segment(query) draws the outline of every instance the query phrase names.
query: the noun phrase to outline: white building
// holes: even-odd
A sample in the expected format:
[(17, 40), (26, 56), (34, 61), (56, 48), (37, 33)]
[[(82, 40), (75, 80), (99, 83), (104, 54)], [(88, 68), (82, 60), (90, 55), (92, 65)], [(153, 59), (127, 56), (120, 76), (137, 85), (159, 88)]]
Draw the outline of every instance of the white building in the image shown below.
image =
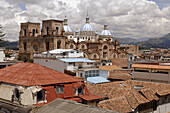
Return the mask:
[(84, 53), (78, 50), (72, 49), (54, 49), (56, 50), (47, 51), (49, 52), (44, 52), (41, 54), (34, 54), (34, 58), (38, 57), (36, 58), (40, 57), (44, 57), (47, 58), (45, 57), (54, 58), (79, 58), (84, 57), (83, 54)]
[(85, 56), (83, 56), (83, 52), (78, 51), (80, 50), (68, 49), (55, 49), (57, 50), (47, 51), (49, 52), (44, 52), (41, 54), (35, 54), (33, 60), (34, 58), (34, 63), (37, 63), (50, 68), (64, 73), (65, 70), (71, 71), (75, 71), (74, 72), (78, 70), (79, 69), (81, 69), (94, 68), (95, 66), (96, 61), (90, 60), (86, 58), (82, 58)]
[(0, 49), (0, 62), (3, 62), (5, 57), (4, 50), (2, 49)]

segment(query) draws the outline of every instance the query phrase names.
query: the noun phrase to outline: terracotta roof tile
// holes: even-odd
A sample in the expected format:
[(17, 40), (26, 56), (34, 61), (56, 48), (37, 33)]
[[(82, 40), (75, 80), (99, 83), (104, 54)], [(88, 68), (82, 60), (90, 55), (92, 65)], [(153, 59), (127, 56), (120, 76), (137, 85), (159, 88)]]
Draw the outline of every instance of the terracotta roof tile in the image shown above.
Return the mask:
[(116, 79), (127, 80), (131, 80), (132, 79), (132, 75), (131, 77), (130, 72), (132, 72), (132, 70), (113, 70), (115, 71), (111, 71), (109, 77), (107, 78), (112, 79)]
[(135, 68), (140, 68), (153, 69), (161, 69), (170, 70), (170, 66), (166, 65), (161, 65), (147, 64), (133, 64), (132, 67)]
[(101, 101), (98, 105), (98, 107), (105, 109), (112, 110), (122, 113), (125, 113), (133, 111), (132, 110), (131, 106), (129, 105), (127, 100), (125, 96), (123, 96), (121, 97), (112, 99)]
[(83, 81), (83, 80), (76, 78), (73, 77), (68, 75), (51, 69), (44, 66), (38, 65), (40, 64), (30, 63), (18, 63), (0, 70), (0, 80), (3, 82), (14, 84), (26, 86), (44, 85), (52, 84), (63, 83), (74, 82)]
[[(115, 99), (119, 98), (123, 96), (126, 97), (127, 101), (128, 101), (129, 105), (125, 106), (125, 108), (129, 106), (134, 109), (141, 104), (146, 103), (147, 103), (153, 100), (157, 100), (159, 99), (156, 94), (156, 93), (160, 95), (160, 96), (170, 94), (170, 86), (169, 84), (157, 83), (149, 82), (137, 81), (127, 80), (129, 81), (124, 81), (114, 82), (99, 84), (86, 84), (87, 87), (90, 93), (94, 95), (101, 96), (106, 96), (110, 99)], [(110, 103), (107, 108), (107, 103), (105, 106), (104, 104), (102, 108), (106, 108), (114, 110), (119, 112), (116, 107), (110, 108), (109, 105), (110, 107)], [(112, 103), (112, 104), (117, 105), (118, 109), (120, 107), (121, 109), (121, 105), (118, 103), (113, 103), (114, 101)]]
[(122, 67), (128, 67), (127, 59), (113, 58), (112, 61), (112, 65), (114, 65)]
[(111, 70), (123, 69), (120, 67), (115, 65), (111, 65), (109, 66), (99, 66), (99, 69), (102, 70), (113, 71)]

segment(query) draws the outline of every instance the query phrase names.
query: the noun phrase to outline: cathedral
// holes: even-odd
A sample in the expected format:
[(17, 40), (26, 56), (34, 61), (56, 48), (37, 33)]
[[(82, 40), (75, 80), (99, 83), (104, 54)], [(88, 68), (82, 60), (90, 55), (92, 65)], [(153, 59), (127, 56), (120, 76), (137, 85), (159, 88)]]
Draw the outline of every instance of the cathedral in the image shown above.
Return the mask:
[(39, 54), (42, 52), (57, 49), (78, 49), (84, 52), (84, 57), (100, 62), (102, 60), (110, 60), (114, 58), (119, 58), (123, 59), (127, 57), (127, 51), (125, 50), (121, 50), (119, 47), (119, 43), (117, 40), (113, 41), (113, 36), (108, 29), (105, 21), (104, 28), (100, 33), (99, 33), (95, 31), (94, 27), (90, 24), (90, 20), (87, 13), (85, 24), (80, 28), (80, 31), (76, 30), (77, 31), (73, 31), (66, 21), (68, 21), (67, 17), (64, 18), (64, 22), (63, 20), (52, 20), (54, 19), (48, 20), (43, 20), (42, 23), (42, 28), (40, 33), (40, 23), (35, 23), (29, 22), (25, 23), (21, 23), (21, 27), (19, 39), (19, 52), (21, 57), (31, 58), (32, 59), (33, 58), (33, 54)]

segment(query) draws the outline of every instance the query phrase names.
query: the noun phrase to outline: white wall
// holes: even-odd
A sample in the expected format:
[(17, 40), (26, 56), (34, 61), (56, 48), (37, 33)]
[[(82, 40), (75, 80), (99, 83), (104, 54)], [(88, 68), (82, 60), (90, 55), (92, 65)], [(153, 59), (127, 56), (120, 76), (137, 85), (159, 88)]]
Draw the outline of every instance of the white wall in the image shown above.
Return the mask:
[(3, 62), (4, 60), (5, 55), (3, 50), (0, 50), (0, 62)]
[(55, 59), (46, 59), (34, 58), (34, 63), (38, 63), (39, 64), (47, 67), (55, 70), (60, 72), (64, 73), (64, 70), (67, 69), (67, 65), (63, 62), (59, 60)]

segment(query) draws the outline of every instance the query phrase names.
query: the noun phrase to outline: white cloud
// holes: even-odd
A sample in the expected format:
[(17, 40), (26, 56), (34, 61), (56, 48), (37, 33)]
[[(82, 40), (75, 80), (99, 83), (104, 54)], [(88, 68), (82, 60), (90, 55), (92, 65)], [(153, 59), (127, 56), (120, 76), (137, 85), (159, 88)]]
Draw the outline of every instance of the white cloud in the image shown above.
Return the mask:
[[(37, 0), (1, 0), (0, 3), (1, 4), (0, 9), (0, 24), (2, 24), (7, 35), (6, 34), (7, 39), (12, 40), (18, 40), (18, 36), (20, 29), (20, 23), (23, 22), (30, 21), (37, 22), (41, 23), (41, 20), (52, 18), (57, 19), (63, 19), (66, 13), (68, 20), (69, 25), (75, 30), (76, 28), (80, 29), (85, 22), (86, 12), (89, 12), (90, 21), (94, 28), (100, 33), (103, 29), (103, 25), (105, 21), (108, 23), (108, 27), (112, 34), (117, 37), (128, 37), (137, 38), (154, 37), (158, 37), (169, 33), (170, 25), (170, 7), (166, 7), (160, 10), (158, 6), (154, 1), (140, 0), (82, 0), (71, 0), (73, 1), (67, 0), (45, 0), (41, 1)], [(19, 3), (26, 4), (23, 6), (19, 6)], [(22, 11), (23, 7), (27, 10)]]

